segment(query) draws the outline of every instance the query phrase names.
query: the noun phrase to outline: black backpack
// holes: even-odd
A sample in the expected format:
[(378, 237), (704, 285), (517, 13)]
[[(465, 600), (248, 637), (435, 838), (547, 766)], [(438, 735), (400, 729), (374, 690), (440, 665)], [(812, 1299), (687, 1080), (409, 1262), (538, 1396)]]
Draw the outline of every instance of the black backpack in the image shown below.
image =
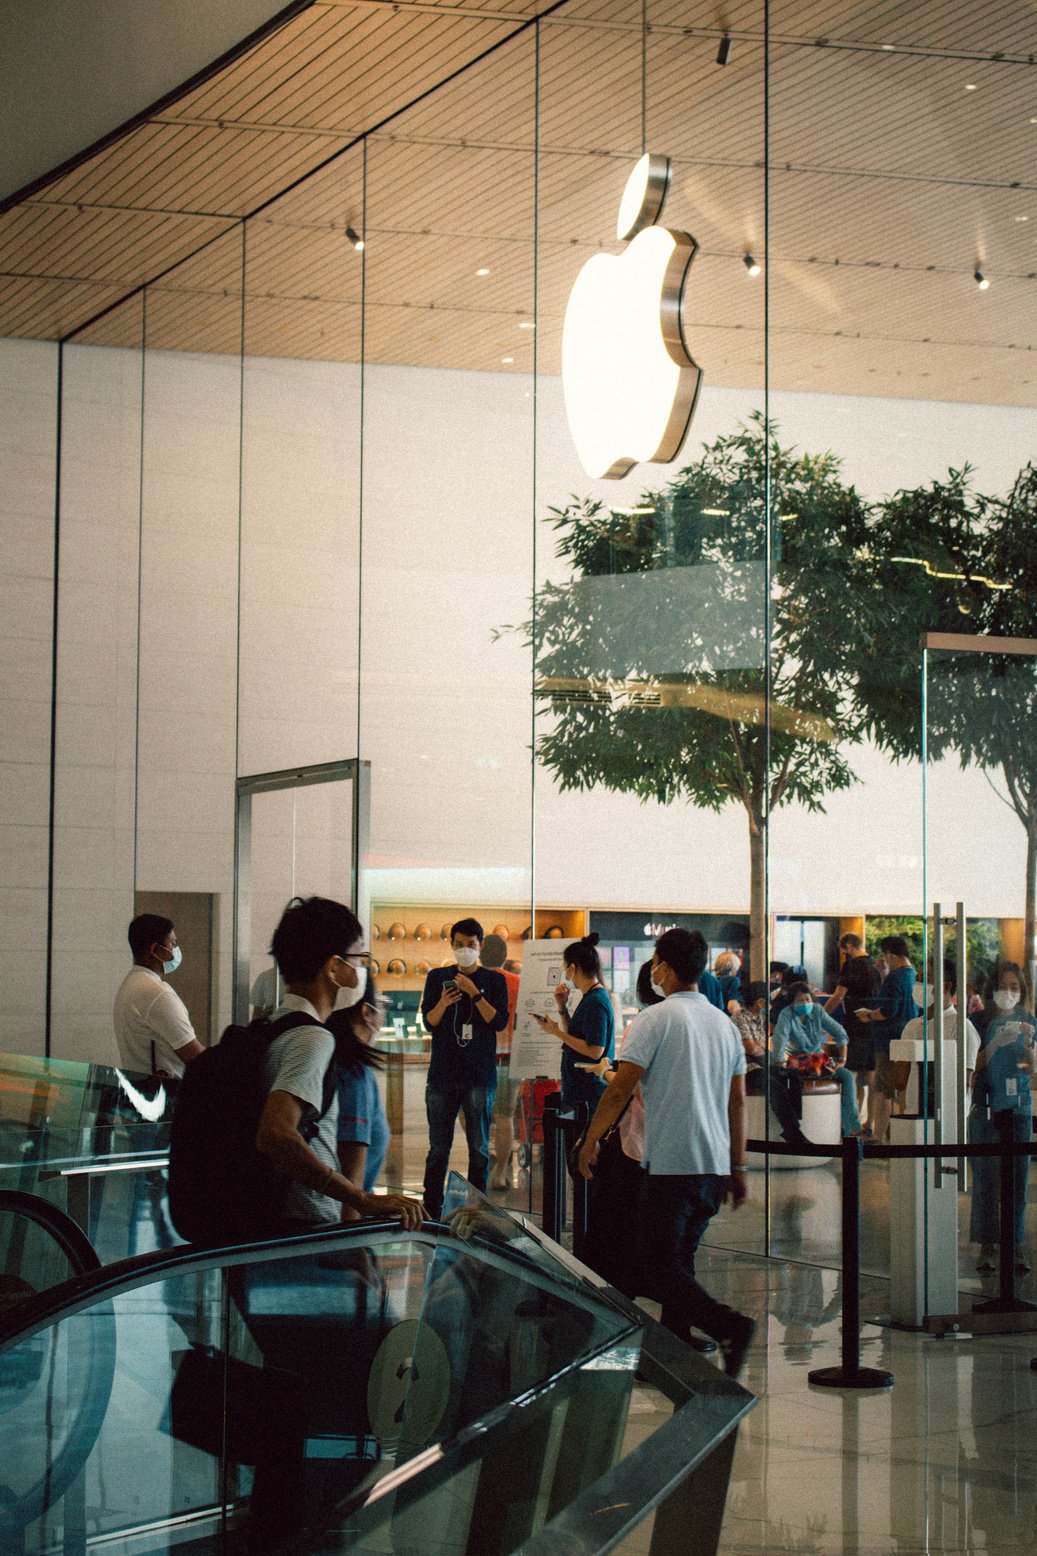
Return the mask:
[[(210, 1246), (277, 1235), (278, 1186), (284, 1182), (273, 1163), (255, 1148), (256, 1134), (268, 1093), (264, 1073), (266, 1054), (271, 1042), (292, 1028), (320, 1025), (313, 1016), (294, 1012), (274, 1020), (262, 1017), (245, 1026), (229, 1025), (218, 1042), (188, 1064), (178, 1090), (170, 1128), (169, 1179), (170, 1214), (177, 1233), (190, 1242)], [(307, 1142), (312, 1139), (335, 1094), (336, 1079), (334, 1059), (326, 1071), (320, 1114), (309, 1109), (299, 1128)]]

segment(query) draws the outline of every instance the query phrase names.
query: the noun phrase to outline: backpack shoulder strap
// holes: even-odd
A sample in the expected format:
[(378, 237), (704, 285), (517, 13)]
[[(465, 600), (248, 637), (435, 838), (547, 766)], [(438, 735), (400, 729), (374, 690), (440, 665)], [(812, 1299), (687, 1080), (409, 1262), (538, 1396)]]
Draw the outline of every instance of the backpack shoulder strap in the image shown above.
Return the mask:
[[(276, 1020), (262, 1017), (254, 1025), (266, 1028), (261, 1035), (267, 1046), (288, 1031), (302, 1027), (320, 1027), (334, 1038), (334, 1034), (326, 1024), (303, 1012), (290, 1012)], [(334, 1054), (328, 1064), (324, 1077), (320, 1112), (312, 1111), (304, 1126), (304, 1138), (311, 1137), (316, 1125), (327, 1113), (335, 1096), (337, 1087), (337, 1076)]]

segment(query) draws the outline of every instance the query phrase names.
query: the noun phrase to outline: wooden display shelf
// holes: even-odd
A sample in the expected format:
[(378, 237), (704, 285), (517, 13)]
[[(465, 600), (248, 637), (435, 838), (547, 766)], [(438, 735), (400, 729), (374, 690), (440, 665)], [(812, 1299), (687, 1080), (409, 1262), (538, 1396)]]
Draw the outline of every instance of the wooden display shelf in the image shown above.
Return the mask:
[[(371, 909), (371, 954), (380, 965), (376, 978), (386, 993), (422, 989), (428, 968), (452, 963), (449, 940), (451, 925), (462, 917), (475, 917), (482, 925), (485, 933), (502, 933), (515, 960), (521, 960), (523, 944), (530, 926), (529, 906), (476, 904), (469, 907), (440, 903), (403, 903), (375, 900)], [(533, 938), (543, 938), (554, 928), (567, 943), (585, 934), (586, 916), (585, 909), (547, 905), (536, 909)], [(388, 962), (399, 960), (407, 971), (389, 973)]]

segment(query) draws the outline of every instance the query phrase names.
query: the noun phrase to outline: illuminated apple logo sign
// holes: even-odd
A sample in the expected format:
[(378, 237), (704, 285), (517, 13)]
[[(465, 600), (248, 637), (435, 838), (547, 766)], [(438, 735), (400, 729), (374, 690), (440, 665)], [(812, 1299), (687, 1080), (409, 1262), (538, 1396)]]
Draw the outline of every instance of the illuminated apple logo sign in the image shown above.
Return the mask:
[(689, 234), (655, 225), (670, 183), (670, 163), (667, 157), (645, 155), (630, 174), (620, 205), (616, 238), (633, 240), (620, 256), (596, 255), (583, 266), (573, 287), (566, 310), (562, 343), (563, 390), (570, 429), (582, 464), (592, 478), (620, 478), (639, 462), (668, 462), (676, 456), (692, 419), (702, 374), (685, 346), (681, 324), (681, 304), (686, 275), (699, 245)]

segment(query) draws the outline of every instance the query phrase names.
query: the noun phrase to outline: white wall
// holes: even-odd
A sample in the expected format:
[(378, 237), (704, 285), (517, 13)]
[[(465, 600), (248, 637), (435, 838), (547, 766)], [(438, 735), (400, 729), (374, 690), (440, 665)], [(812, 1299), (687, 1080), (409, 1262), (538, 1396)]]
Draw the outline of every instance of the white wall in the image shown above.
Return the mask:
[[(519, 637), (493, 631), (527, 616), (534, 580), (558, 574), (552, 528), (532, 516), (589, 489), (568, 440), (557, 381), (539, 383), (534, 491), (532, 383), (522, 376), (367, 369), (361, 446), (359, 369), (350, 365), (251, 360), (241, 381), (236, 361), (160, 353), (139, 354), (81, 347), (67, 353), (59, 632), (55, 1052), (110, 1060), (110, 998), (123, 966), (133, 888), (216, 893), (223, 989), (228, 992), (234, 775), (357, 754), (372, 761), (374, 891), (400, 899), (520, 900), (529, 893), (534, 840), (539, 900), (599, 905), (744, 909), (749, 891), (746, 824), (735, 807), (716, 815), (601, 793), (563, 795), (531, 764), (530, 663)], [(55, 348), (14, 342), (0, 345), (4, 452), (3, 779), (0, 950), (3, 1046), (40, 1051), (45, 920)], [(791, 807), (776, 818), (771, 837), (772, 905), (777, 911), (917, 911), (923, 904), (920, 771), (862, 748), (852, 756), (861, 781), (816, 817)], [(783, 442), (841, 453), (847, 474), (868, 496), (929, 479), (970, 459), (982, 488), (1004, 489), (1034, 448), (1037, 414), (975, 406), (782, 394), (771, 402)], [(1022, 830), (980, 776), (943, 769), (929, 810), (935, 868), (928, 896), (965, 890), (972, 913), (1018, 915), (1022, 898)], [(284, 818), (268, 829), (254, 935), (260, 945), (290, 885)], [(706, 389), (685, 457), (754, 409), (755, 395)], [(668, 476), (642, 469), (624, 483), (598, 483), (598, 493), (620, 503)], [(239, 502), (238, 427), (246, 429)]]

